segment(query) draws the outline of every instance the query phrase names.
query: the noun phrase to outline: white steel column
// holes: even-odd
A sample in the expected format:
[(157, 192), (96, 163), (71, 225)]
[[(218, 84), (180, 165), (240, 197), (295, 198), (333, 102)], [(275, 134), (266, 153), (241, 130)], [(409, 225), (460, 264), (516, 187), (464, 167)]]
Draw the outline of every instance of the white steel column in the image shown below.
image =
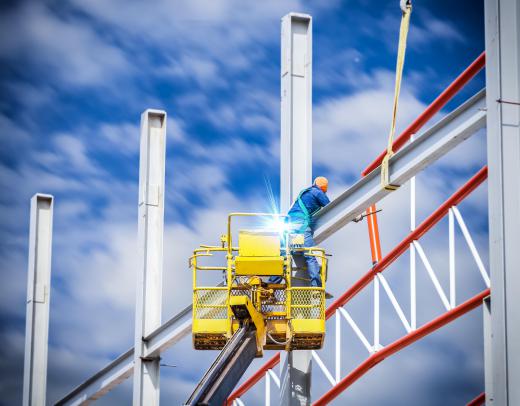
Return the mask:
[(147, 110), (141, 115), (140, 157), (138, 210), (139, 268), (137, 274), (136, 323), (135, 336), (133, 402), (133, 406), (158, 406), (160, 394), (159, 381), (160, 375), (159, 357), (147, 358), (143, 356), (148, 352), (147, 343), (142, 339), (151, 333), (161, 325), (163, 250), (164, 207), (165, 171), (166, 115), (165, 111)]
[(44, 406), (46, 402), (46, 390), (48, 347), (48, 338), (51, 270), (52, 237), (53, 215), (53, 196), (41, 194), (36, 194), (31, 198), (28, 270), (25, 347), (24, 373), (23, 390), (23, 406)]
[(310, 185), (312, 178), (312, 20), (311, 15), (291, 13), (282, 18), (281, 55), (281, 212), (287, 212), (301, 190)]
[[(491, 289), (492, 294), (491, 303), (491, 363), (486, 363), (486, 369), (492, 368), (491, 382), (486, 382), (487, 391), (492, 386), (492, 393), (487, 393), (486, 399), (487, 405), (520, 405), (520, 399), (520, 298), (520, 201), (520, 2), (516, 0), (485, 0), (487, 117), (487, 137), (489, 176), (488, 180), (489, 196), (489, 222)], [(486, 372), (486, 379), (491, 375)]]
[[(304, 14), (290, 13), (282, 18), (281, 51), (281, 199), (280, 205), (282, 212), (287, 212), (301, 190), (311, 184), (312, 180), (312, 16)], [(282, 352), (280, 402), (284, 405), (310, 405), (311, 369), (312, 351), (294, 351), (289, 353)]]

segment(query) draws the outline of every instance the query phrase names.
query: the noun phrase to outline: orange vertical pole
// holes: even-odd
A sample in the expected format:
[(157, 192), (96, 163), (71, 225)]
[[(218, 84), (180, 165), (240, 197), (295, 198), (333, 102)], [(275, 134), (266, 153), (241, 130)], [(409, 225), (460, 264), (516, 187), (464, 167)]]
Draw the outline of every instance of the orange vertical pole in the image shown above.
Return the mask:
[(366, 211), (370, 245), (372, 258), (372, 264), (375, 265), (381, 260), (382, 256), (378, 224), (376, 210), (376, 204), (370, 206)]

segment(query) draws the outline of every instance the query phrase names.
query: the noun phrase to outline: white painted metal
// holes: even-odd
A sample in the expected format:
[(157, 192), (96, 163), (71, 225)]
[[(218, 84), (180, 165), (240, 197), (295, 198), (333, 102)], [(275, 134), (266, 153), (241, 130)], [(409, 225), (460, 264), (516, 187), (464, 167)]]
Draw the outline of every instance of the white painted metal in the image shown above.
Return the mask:
[(236, 400), (235, 398), (234, 405), (242, 406), (246, 406), (245, 405), (241, 399), (237, 398)]
[(410, 245), (410, 326), (412, 330), (415, 330), (417, 325), (417, 316), (416, 310), (417, 306), (416, 289), (416, 254), (415, 247), (412, 242)]
[(265, 374), (265, 404), (266, 406), (270, 406), (271, 402), (271, 397), (270, 380), (270, 376), (268, 370)]
[(449, 217), (449, 270), (450, 292), (450, 305), (452, 308), (456, 306), (456, 280), (455, 257), (455, 237), (454, 216), (453, 211), (450, 207), (448, 215)]
[[(358, 326), (347, 311), (342, 307), (341, 306), (338, 310), (345, 319), (349, 324), (355, 333), (367, 350), (370, 353), (374, 352), (374, 349), (370, 344), (366, 337), (362, 332)], [(336, 380), (339, 381), (340, 377), (336, 377)]]
[(459, 225), (470, 250), (480, 272), (484, 280), (487, 287), (490, 287), (490, 279), (478, 252), (461, 214), (457, 207), (453, 205), (452, 210)]
[(23, 390), (23, 406), (44, 406), (46, 402), (46, 390), (48, 347), (49, 314), (50, 304), (51, 270), (53, 211), (54, 198), (50, 195), (36, 194), (31, 198), (28, 267), (28, 277), (26, 311), (25, 352)]
[[(416, 295), (416, 254), (414, 246), (412, 242), (409, 246), (410, 256), (410, 325), (412, 330), (416, 330), (416, 302), (417, 304)], [(414, 175), (410, 181), (410, 231), (414, 231), (416, 227), (416, 178)], [(411, 136), (410, 142), (413, 142), (415, 138), (415, 134)]]
[(489, 405), (490, 403), (489, 395), (493, 393), (492, 386), (492, 376), (493, 372), (492, 363), (492, 350), (491, 311), (491, 296), (487, 296), (487, 297), (483, 299), (483, 323), (484, 345), (484, 354), (485, 376), (485, 387), (486, 401)]
[(133, 402), (134, 406), (159, 406), (160, 390), (159, 382), (160, 376), (159, 356), (148, 356), (149, 343), (143, 339), (161, 326), (163, 255), (164, 201), (165, 173), (166, 129), (166, 112), (156, 110), (146, 110), (141, 117), (140, 156), (138, 221), (139, 251), (139, 268), (137, 274), (136, 323), (135, 334)]
[[(390, 162), (389, 170), (391, 183), (401, 185), (408, 181), (416, 174), (431, 164), (465, 140), (472, 136), (476, 131), (485, 125), (485, 91), (483, 90), (466, 102), (416, 138), (414, 142), (404, 147), (394, 155)], [(323, 241), (351, 221), (368, 207), (377, 202), (390, 193), (380, 187), (380, 171), (374, 170), (351, 187), (314, 216), (316, 223), (315, 240), (317, 244)]]
[(282, 17), (281, 26), (281, 194), (280, 203), (282, 212), (287, 212), (301, 190), (310, 185), (312, 178), (312, 17), (306, 14), (290, 13)]
[(451, 310), (451, 306), (445, 293), (441, 286), (439, 281), (424, 251), (422, 247), (418, 241), (414, 241), (414, 244), (419, 255), (427, 271), (428, 275), (429, 275), (440, 298), (447, 311)]
[(374, 317), (374, 325), (373, 329), (374, 335), (374, 343), (373, 347), (376, 352), (380, 346), (380, 282), (378, 278), (373, 278), (374, 300), (374, 307), (373, 311)]
[(333, 386), (337, 383), (330, 372), (321, 359), (318, 355), (316, 351), (312, 350), (312, 356), (314, 360), (315, 360), (327, 379), (328, 379), (329, 383)]
[(396, 312), (407, 332), (411, 332), (411, 327), (408, 321), (405, 316), (403, 311), (393, 293), (385, 277), (379, 272), (376, 279), (379, 279), (390, 301)]
[(520, 56), (520, 2), (516, 0), (486, 0), (485, 4), (486, 70), (486, 85), (489, 90), (487, 97), (488, 124), (487, 137), (489, 176), (488, 181), (490, 264), (492, 298), (491, 303), (492, 357), (492, 392), (487, 397), (487, 403), (493, 405), (520, 405), (520, 327), (519, 317), (520, 301), (520, 248)]
[(278, 376), (276, 375), (272, 369), (269, 369), (268, 371), (271, 377), (277, 386), (279, 389), (280, 387), (280, 380)]
[(340, 311), (338, 308), (335, 312), (335, 370), (335, 380), (339, 382), (341, 378), (341, 324)]
[[(131, 348), (86, 381), (74, 389), (66, 396), (56, 403), (59, 405), (77, 405), (100, 398), (126, 379), (131, 376), (133, 372), (134, 354), (134, 349)], [(189, 305), (179, 313), (154, 331), (154, 332), (146, 337), (148, 351), (147, 356), (155, 356), (191, 333), (191, 316), (192, 306)]]
[[(282, 17), (281, 28), (281, 176), (280, 182), (281, 186), (280, 208), (282, 212), (287, 212), (302, 189), (309, 186), (312, 182), (312, 17), (306, 14), (290, 13)], [(310, 391), (312, 358), (310, 351), (293, 351), (289, 353), (282, 352), (281, 367), (281, 383), (280, 400), (281, 404), (302, 406), (310, 404)]]

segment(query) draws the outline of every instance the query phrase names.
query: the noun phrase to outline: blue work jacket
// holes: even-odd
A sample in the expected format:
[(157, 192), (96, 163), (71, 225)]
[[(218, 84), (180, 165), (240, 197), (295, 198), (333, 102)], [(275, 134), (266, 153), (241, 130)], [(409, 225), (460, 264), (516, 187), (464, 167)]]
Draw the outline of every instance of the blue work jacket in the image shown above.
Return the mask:
[[(313, 186), (303, 191), (300, 197), (302, 201), (308, 212), (311, 216), (315, 213), (321, 208), (325, 206), (330, 203), (330, 201), (326, 194), (317, 186), (313, 185)], [(289, 217), (291, 221), (296, 220), (304, 214), (301, 209), (297, 199), (293, 204), (291, 208), (288, 213)], [(309, 218), (311, 230), (314, 225), (311, 218), (310, 220)]]

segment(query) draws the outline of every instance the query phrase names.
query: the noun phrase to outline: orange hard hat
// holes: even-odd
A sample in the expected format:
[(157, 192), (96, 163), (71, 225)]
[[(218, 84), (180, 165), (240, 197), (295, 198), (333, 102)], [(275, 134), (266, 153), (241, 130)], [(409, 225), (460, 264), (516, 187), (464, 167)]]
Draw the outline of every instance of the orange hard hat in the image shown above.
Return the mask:
[(326, 193), (328, 189), (328, 179), (322, 176), (318, 176), (320, 177), (316, 177), (314, 181), (314, 185), (315, 185), (321, 189), (322, 191)]

